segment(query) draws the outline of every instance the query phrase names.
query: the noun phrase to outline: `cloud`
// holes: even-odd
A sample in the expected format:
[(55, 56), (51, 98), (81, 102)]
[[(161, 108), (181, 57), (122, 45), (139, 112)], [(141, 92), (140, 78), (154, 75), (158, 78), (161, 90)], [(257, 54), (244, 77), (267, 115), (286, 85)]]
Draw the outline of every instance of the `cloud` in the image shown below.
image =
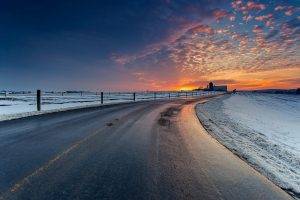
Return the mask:
[[(299, 36), (299, 19), (295, 18), (280, 24), (272, 13), (262, 12), (255, 12), (265, 10), (267, 5), (250, 1), (233, 1), (232, 6), (236, 11), (241, 11), (244, 15), (236, 15), (240, 18), (233, 22), (227, 20), (217, 23), (216, 22), (230, 17), (231, 12), (223, 9), (214, 9), (212, 13), (213, 23), (211, 18), (205, 22), (190, 20), (192, 21), (182, 23), (180, 28), (174, 28), (166, 39), (157, 43), (147, 46), (144, 50), (132, 55), (123, 55), (114, 59), (122, 63), (128, 68), (143, 73), (143, 77), (150, 77), (149, 79), (158, 81), (160, 76), (163, 80), (162, 74), (173, 74), (173, 85), (178, 77), (182, 76), (203, 78), (203, 73), (207, 77), (214, 74), (239, 70), (245, 73), (263, 72), (286, 68), (299, 68), (299, 51), (297, 51), (297, 33)], [(234, 79), (216, 79), (216, 83), (233, 84), (237, 84)], [(191, 85), (197, 83), (192, 81), (184, 81), (182, 85)], [(250, 24), (242, 23), (235, 23), (239, 20), (249, 21), (253, 19)], [(142, 81), (139, 75), (136, 76)]]
[(299, 87), (300, 85), (300, 78), (289, 78), (291, 79), (286, 79), (278, 80), (278, 82), (290, 84), (296, 86), (294, 87)]
[(284, 15), (291, 16), (292, 16), (295, 11), (294, 7), (293, 6), (289, 6), (284, 13), (286, 14)]
[(214, 31), (210, 26), (206, 25), (201, 25), (203, 24), (196, 26), (188, 30), (188, 33), (195, 34), (206, 34), (210, 35), (214, 34)]
[(285, 6), (284, 6), (279, 5), (275, 7), (274, 10), (277, 11), (281, 11), (285, 9)]
[(299, 11), (299, 8), (297, 8), (293, 6), (285, 6), (279, 5), (275, 7), (274, 10), (279, 12), (283, 12), (286, 16), (292, 16), (295, 12)]
[(255, 20), (260, 21), (265, 23), (265, 25), (269, 27), (273, 25), (273, 19), (274, 21), (273, 14), (266, 14), (268, 15), (263, 15), (255, 17)]
[(231, 4), (232, 8), (236, 10), (236, 11), (240, 11), (244, 14), (246, 14), (250, 12), (251, 11), (259, 11), (264, 10), (266, 9), (266, 5), (261, 3), (257, 3), (253, 1), (249, 1), (244, 4), (243, 1), (239, 0), (234, 0)]
[(263, 31), (263, 27), (261, 26), (255, 25), (253, 29), (252, 28), (253, 33), (258, 34), (262, 33)]
[(262, 10), (266, 9), (266, 8), (265, 4), (260, 3), (256, 3), (253, 1), (248, 1), (247, 4), (247, 9), (250, 10)]
[(216, 9), (213, 13), (214, 18), (218, 21), (222, 20), (223, 19), (227, 18), (231, 21), (234, 21), (236, 17), (235, 16), (234, 14), (225, 10), (221, 9)]
[(296, 40), (298, 38), (299, 34), (297, 31), (300, 26), (300, 20), (296, 18), (293, 19), (287, 22), (281, 24), (280, 30), (281, 30), (280, 34), (282, 39), (285, 40), (291, 39)]
[(267, 40), (271, 39), (275, 37), (279, 34), (279, 31), (277, 30), (271, 30), (267, 36), (264, 38)]
[(243, 15), (243, 20), (247, 22), (248, 22), (253, 19), (253, 16), (251, 15), (245, 15), (244, 17)]
[(212, 82), (218, 85), (223, 84), (234, 84), (238, 83), (236, 80), (232, 79), (215, 79), (217, 80), (212, 80)]

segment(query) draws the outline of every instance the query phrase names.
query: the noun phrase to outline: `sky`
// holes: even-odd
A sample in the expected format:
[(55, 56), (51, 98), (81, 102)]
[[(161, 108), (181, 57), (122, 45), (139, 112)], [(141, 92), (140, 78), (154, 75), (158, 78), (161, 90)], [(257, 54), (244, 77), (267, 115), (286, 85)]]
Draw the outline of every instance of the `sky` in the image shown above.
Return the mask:
[(300, 88), (300, 0), (161, 0), (92, 0), (86, 1), (72, 0), (0, 0), (0, 90), (33, 90), (38, 88), (45, 90), (72, 90), (70, 89), (101, 91), (166, 90), (192, 89), (205, 86), (209, 80), (217, 84), (227, 84), (229, 88), (247, 90), (273, 88)]

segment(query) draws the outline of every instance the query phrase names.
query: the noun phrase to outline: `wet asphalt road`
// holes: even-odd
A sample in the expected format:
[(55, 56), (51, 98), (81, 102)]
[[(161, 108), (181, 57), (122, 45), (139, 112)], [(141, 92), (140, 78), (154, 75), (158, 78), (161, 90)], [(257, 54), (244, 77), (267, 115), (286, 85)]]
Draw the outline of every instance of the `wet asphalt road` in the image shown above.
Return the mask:
[(184, 100), (141, 102), (133, 104), (124, 104), (49, 114), (4, 122), (0, 122), (0, 199), (13, 199), (32, 200), (51, 199), (55, 200), (64, 199), (226, 199), (287, 199), (291, 198), (285, 192), (273, 184), (209, 136), (199, 122), (195, 114), (194, 107), (196, 103), (206, 101), (202, 99), (197, 101), (191, 100)]

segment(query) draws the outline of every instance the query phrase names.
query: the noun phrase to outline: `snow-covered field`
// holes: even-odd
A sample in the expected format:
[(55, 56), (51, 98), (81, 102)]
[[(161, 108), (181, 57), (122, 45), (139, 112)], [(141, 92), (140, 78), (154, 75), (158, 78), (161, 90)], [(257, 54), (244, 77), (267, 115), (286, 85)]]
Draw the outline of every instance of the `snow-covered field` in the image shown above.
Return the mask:
[[(3, 120), (12, 119), (27, 116), (39, 114), (41, 113), (58, 111), (75, 108), (82, 107), (91, 106), (101, 104), (101, 98), (100, 93), (79, 93), (42, 93), (42, 106), (41, 104), (42, 111), (38, 112), (36, 110), (36, 94), (32, 93), (22, 94), (23, 93), (13, 94), (0, 94), (0, 121)], [(133, 102), (133, 93), (119, 92), (114, 92), (112, 93), (104, 93), (104, 104), (109, 104), (125, 102)], [(169, 98), (169, 92), (158, 92), (155, 94), (152, 92), (137, 92), (136, 95), (136, 101), (148, 100), (161, 99), (165, 99)], [(184, 92), (179, 93), (175, 92), (171, 92), (170, 95), (171, 98), (186, 98), (186, 93)], [(199, 92), (188, 93), (188, 97), (195, 96), (206, 95), (209, 93), (201, 91), (197, 91)]]
[(296, 196), (300, 199), (300, 96), (296, 95), (256, 93), (245, 92), (223, 96), (207, 103), (197, 105), (197, 115), (210, 134), (228, 148), (251, 164), (255, 168), (279, 186)]

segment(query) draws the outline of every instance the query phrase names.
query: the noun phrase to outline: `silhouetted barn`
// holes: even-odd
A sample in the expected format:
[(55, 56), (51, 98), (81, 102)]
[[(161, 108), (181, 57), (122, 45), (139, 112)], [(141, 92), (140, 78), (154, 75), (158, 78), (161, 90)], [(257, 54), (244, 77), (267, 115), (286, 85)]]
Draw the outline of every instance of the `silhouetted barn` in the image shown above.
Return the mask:
[(214, 85), (213, 89), (214, 87), (214, 91), (222, 91), (227, 92), (227, 85), (217, 85), (219, 86), (215, 85)]

